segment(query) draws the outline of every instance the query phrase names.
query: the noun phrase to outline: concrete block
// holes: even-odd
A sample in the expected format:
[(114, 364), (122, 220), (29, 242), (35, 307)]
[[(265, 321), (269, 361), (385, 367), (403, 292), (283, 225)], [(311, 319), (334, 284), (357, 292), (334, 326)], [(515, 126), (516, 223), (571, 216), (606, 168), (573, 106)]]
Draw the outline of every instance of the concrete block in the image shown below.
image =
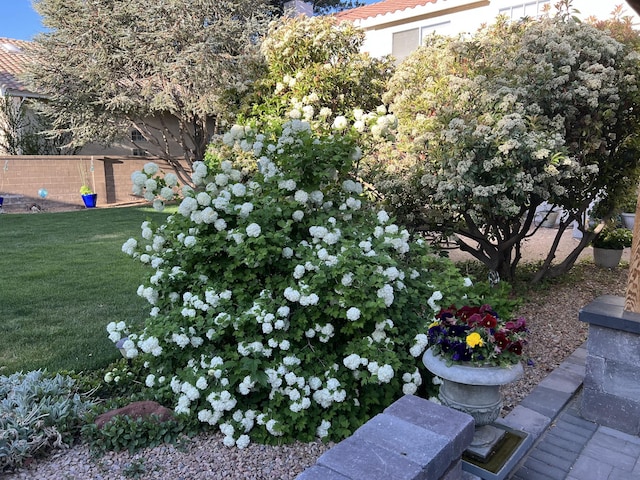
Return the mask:
[(563, 362), (558, 368), (559, 370), (568, 371), (572, 373), (581, 377), (584, 377), (585, 373), (585, 360), (583, 360), (579, 363), (567, 362)]
[(552, 419), (556, 417), (559, 413), (566, 405), (573, 396), (573, 392), (564, 392), (548, 388), (538, 385), (530, 394), (521, 401), (520, 405), (542, 414)]
[(454, 461), (459, 459), (459, 454), (455, 455), (448, 438), (389, 414), (383, 413), (374, 417), (356, 431), (352, 437), (355, 441), (372, 444), (383, 448), (418, 465), (422, 471), (426, 473), (427, 478), (439, 478), (444, 475)]
[(525, 461), (524, 466), (537, 473), (546, 479), (551, 480), (563, 480), (567, 477), (568, 470), (563, 469), (549, 464), (545, 461), (541, 461), (532, 457), (530, 457)]
[(590, 324), (590, 328), (593, 325), (599, 325), (607, 328), (640, 334), (640, 314), (629, 312), (624, 310), (625, 299), (618, 296), (606, 295), (597, 298), (579, 311), (579, 320)]
[(639, 459), (640, 457), (640, 444), (638, 443), (639, 437), (630, 435), (607, 427), (600, 427), (590, 443), (601, 448), (601, 452), (604, 448), (605, 451), (614, 451), (623, 455)]
[(544, 451), (539, 448), (533, 450), (529, 456), (529, 458), (538, 460), (539, 461), (545, 463), (550, 466), (561, 470), (564, 472), (568, 472), (571, 466), (575, 462), (575, 458), (566, 458), (553, 452)]
[(583, 381), (584, 375), (577, 374), (561, 367), (554, 370), (537, 385), (550, 389), (572, 394), (579, 388)]
[(584, 364), (587, 354), (587, 342), (585, 341), (582, 345), (575, 350), (569, 357), (567, 357), (563, 363), (570, 363), (579, 365)]
[(575, 406), (578, 402), (574, 402), (574, 408), (570, 412), (569, 410), (565, 411), (561, 418), (561, 421), (567, 424), (581, 428), (582, 430), (590, 432), (590, 436), (598, 429), (598, 425), (592, 422), (586, 420), (581, 417), (578, 410)]
[[(633, 445), (640, 446), (640, 437), (635, 435), (628, 434), (605, 426), (598, 427), (598, 432), (608, 436), (618, 438), (622, 440), (627, 444)], [(640, 452), (638, 456), (640, 459)]]
[(583, 446), (583, 443), (576, 443), (575, 438), (571, 439), (565, 438), (568, 436), (553, 432), (554, 433), (550, 432), (544, 437), (543, 441), (544, 443), (557, 449), (561, 449), (576, 455), (577, 456), (580, 452)]
[(449, 469), (441, 476), (439, 480), (460, 480), (463, 478), (462, 463), (459, 459), (458, 461), (451, 465)]
[(406, 395), (385, 409), (384, 413), (394, 416), (448, 438), (452, 446), (452, 455), (461, 456), (471, 443), (474, 433), (474, 421), (470, 415), (452, 409), (413, 395)]
[(586, 368), (584, 382), (584, 387), (596, 390), (602, 391), (604, 381), (605, 363), (605, 359), (598, 356), (588, 355), (586, 362)]
[(605, 369), (602, 390), (606, 393), (636, 402), (640, 402), (640, 364), (636, 365), (632, 365), (628, 363), (623, 363), (611, 360), (605, 360)]
[(640, 435), (640, 403), (630, 401), (630, 400), (618, 397), (585, 387), (582, 398), (581, 409), (582, 416), (586, 419), (611, 428), (633, 435)]
[(576, 478), (583, 479), (606, 479), (610, 478), (609, 476), (613, 469), (611, 465), (605, 463), (598, 459), (596, 459), (586, 456), (580, 456), (574, 465), (571, 471), (571, 475)]
[(597, 427), (592, 423), (583, 420), (585, 425), (577, 425), (569, 421), (566, 415), (562, 415), (555, 423), (555, 427), (551, 431), (561, 430), (568, 432), (573, 435), (577, 436), (582, 442), (590, 438), (591, 438)]
[(640, 335), (638, 334), (596, 325), (589, 325), (588, 354), (614, 360), (619, 362), (640, 365)]
[(300, 474), (296, 478), (296, 480), (349, 480), (349, 477), (346, 477), (328, 468), (319, 465), (315, 465), (306, 469)]
[(352, 436), (344, 440), (323, 454), (317, 461), (317, 465), (327, 468), (353, 480), (387, 480), (391, 479), (404, 480), (418, 480), (427, 478), (423, 473), (421, 466), (411, 461), (407, 457), (392, 452), (380, 446), (357, 439)]
[(502, 419), (499, 419), (498, 422), (508, 426), (516, 430), (521, 430), (531, 434), (536, 438), (540, 436), (544, 432), (551, 422), (549, 417), (518, 404), (507, 416)]

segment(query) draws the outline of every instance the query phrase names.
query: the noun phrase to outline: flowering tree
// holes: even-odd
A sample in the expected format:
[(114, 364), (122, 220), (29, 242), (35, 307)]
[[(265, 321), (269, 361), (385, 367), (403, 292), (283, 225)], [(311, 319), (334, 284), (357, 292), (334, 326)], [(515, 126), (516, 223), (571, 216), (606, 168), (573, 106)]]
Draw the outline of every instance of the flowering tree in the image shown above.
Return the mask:
[[(277, 23), (272, 24), (261, 46), (267, 65), (267, 73), (255, 88), (256, 94), (248, 99), (249, 108), (245, 109), (248, 116), (282, 116), (295, 107), (305, 115), (316, 113), (323, 108), (323, 116), (331, 118), (340, 115), (351, 115), (354, 109), (370, 111), (380, 105), (382, 96), (386, 89), (386, 83), (394, 70), (390, 58), (377, 59), (359, 51), (364, 41), (364, 32), (349, 22), (338, 23), (333, 17), (299, 17), (282, 19)], [(302, 105), (306, 106), (303, 113)]]
[[(638, 54), (591, 25), (574, 21), (568, 14), (511, 24), (502, 20), (467, 39), (434, 37), (405, 61), (394, 75), (386, 98), (399, 119), (402, 151), (400, 172), (412, 174), (408, 181), (386, 181), (390, 197), (403, 201), (398, 189), (415, 196), (409, 203), (424, 206), (421, 213), (437, 211), (441, 229), (443, 224), (457, 234), (459, 246), (505, 278), (511, 278), (520, 259), (520, 244), (531, 232), (536, 209), (543, 201), (565, 210), (553, 248), (534, 280), (566, 272), (594, 235), (583, 222), (589, 205), (598, 197), (605, 217), (614, 211), (616, 198), (636, 184), (638, 176), (638, 149), (637, 134), (640, 117), (638, 90)], [(551, 265), (561, 234), (576, 220), (584, 236), (572, 253), (558, 265)], [(431, 218), (414, 214), (414, 226), (429, 222)], [(394, 164), (382, 165), (386, 176), (393, 176)]]
[[(423, 241), (412, 242), (408, 232), (392, 222), (387, 212), (370, 209), (361, 185), (348, 178), (360, 138), (377, 125), (378, 114), (365, 115), (367, 128), (360, 132), (343, 117), (330, 121), (318, 115), (307, 120), (285, 119), (261, 130), (237, 125), (225, 136), (226, 145), (240, 156), (253, 155), (259, 170), (247, 175), (226, 159), (213, 168), (197, 162), (192, 179), (197, 189), (184, 188), (179, 210), (162, 225), (142, 224), (141, 242), (131, 238), (122, 250), (152, 268), (153, 274), (137, 292), (151, 303), (150, 317), (142, 331), (132, 332), (124, 322), (107, 326), (112, 340), (122, 342), (128, 358), (141, 357), (148, 373), (145, 382), (159, 397), (174, 403), (176, 413), (195, 416), (204, 424), (217, 425), (229, 446), (245, 447), (252, 437), (262, 442), (310, 440), (317, 436), (340, 440), (402, 394), (414, 394), (422, 382), (421, 362), (416, 358), (425, 350), (427, 325), (441, 306), (463, 301), (480, 304), (490, 300), (446, 259), (433, 255)], [(156, 181), (157, 167), (150, 164), (134, 176), (134, 182), (160, 193), (171, 185)]]

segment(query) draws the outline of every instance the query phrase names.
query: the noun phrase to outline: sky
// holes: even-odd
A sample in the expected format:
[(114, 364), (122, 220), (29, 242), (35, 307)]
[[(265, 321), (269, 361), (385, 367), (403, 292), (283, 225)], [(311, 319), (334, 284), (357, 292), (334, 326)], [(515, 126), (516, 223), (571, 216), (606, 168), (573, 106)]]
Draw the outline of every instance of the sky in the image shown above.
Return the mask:
[[(44, 30), (39, 16), (32, 7), (32, 0), (0, 0), (0, 37), (24, 40), (32, 40), (34, 35)], [(368, 4), (376, 2), (381, 0), (365, 0), (364, 3)]]
[(34, 35), (44, 30), (39, 16), (32, 7), (32, 0), (0, 0), (0, 37), (24, 40), (32, 40)]
[[(40, 17), (35, 11), (32, 6), (32, 0), (0, 0), (0, 37), (24, 40), (32, 40), (35, 34), (42, 32), (44, 28), (42, 25)], [(364, 3), (368, 4), (376, 2), (381, 0), (365, 0)]]

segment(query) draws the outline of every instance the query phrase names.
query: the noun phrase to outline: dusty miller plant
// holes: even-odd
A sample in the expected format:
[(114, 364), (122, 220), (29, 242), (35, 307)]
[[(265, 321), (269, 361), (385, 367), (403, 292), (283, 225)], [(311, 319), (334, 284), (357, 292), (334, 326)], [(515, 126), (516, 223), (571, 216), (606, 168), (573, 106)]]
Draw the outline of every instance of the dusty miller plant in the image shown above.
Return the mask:
[(39, 370), (26, 373), (16, 373), (9, 376), (0, 376), (0, 472), (16, 468), (22, 464), (24, 460), (47, 452), (53, 449), (60, 449), (68, 447), (79, 433), (85, 416), (94, 404), (79, 392), (74, 380), (67, 376), (59, 375), (51, 376)]

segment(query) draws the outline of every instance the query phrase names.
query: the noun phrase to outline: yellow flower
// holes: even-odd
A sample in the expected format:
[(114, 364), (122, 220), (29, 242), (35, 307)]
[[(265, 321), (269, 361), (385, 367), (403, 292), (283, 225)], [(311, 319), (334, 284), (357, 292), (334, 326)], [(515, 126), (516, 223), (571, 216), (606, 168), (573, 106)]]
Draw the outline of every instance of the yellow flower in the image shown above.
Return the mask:
[(431, 327), (439, 326), (441, 322), (436, 320), (432, 322), (428, 327), (428, 329), (433, 328)]
[(469, 347), (474, 348), (477, 346), (483, 346), (483, 341), (479, 333), (475, 332), (473, 332), (466, 337), (466, 343)]

